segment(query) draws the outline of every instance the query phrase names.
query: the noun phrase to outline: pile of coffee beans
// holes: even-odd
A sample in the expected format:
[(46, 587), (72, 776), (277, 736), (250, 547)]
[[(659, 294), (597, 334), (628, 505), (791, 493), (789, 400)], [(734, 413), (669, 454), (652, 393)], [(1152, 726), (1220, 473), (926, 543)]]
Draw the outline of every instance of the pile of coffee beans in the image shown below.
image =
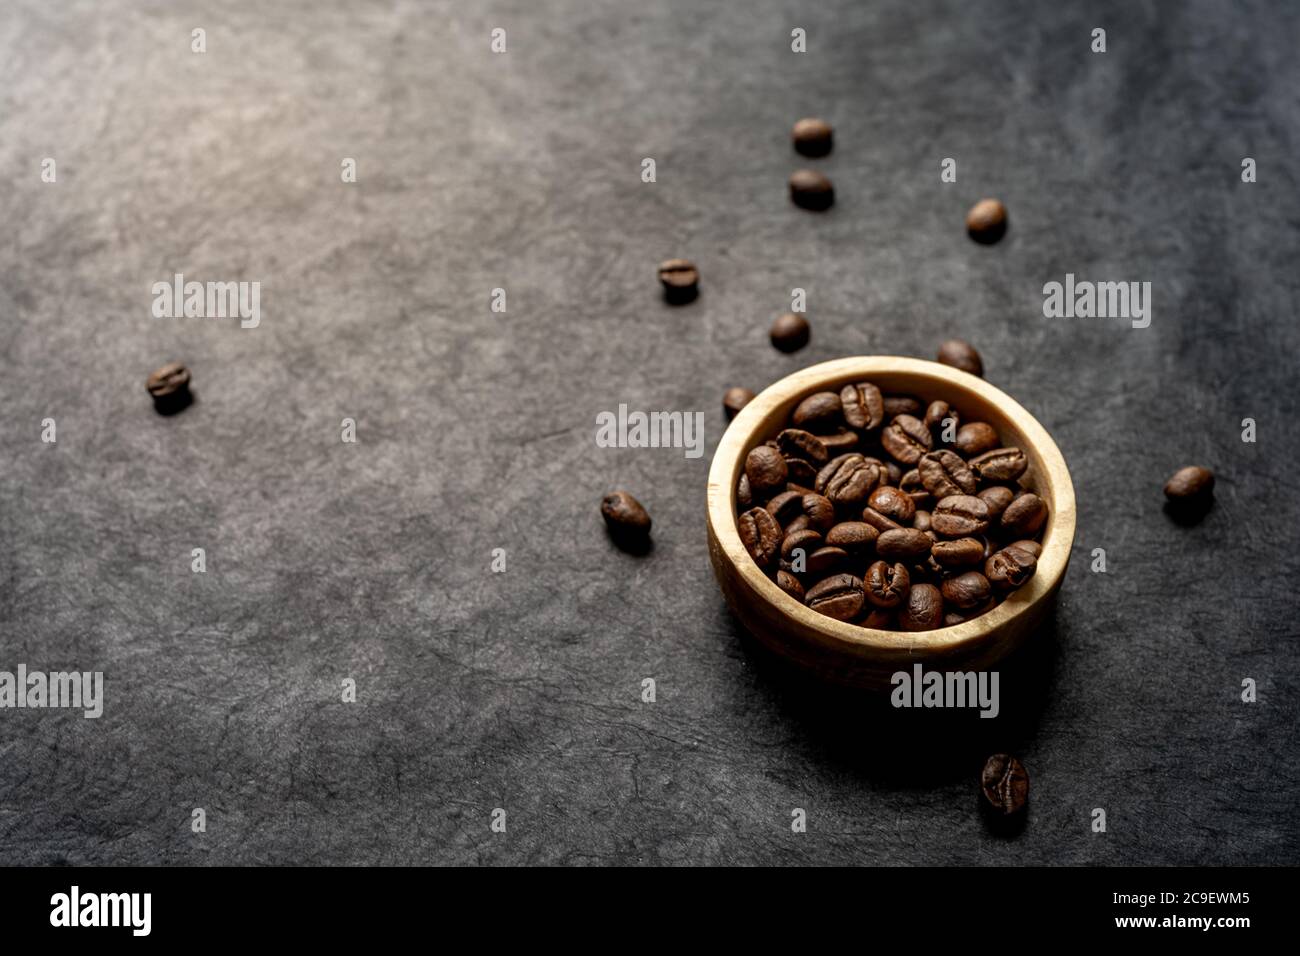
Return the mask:
[(997, 431), (985, 421), (968, 421), (945, 401), (925, 401), (913, 395), (888, 394), (866, 381), (808, 395), (795, 407), (785, 430), (748, 452), (736, 491), (739, 536), (751, 557), (789, 596), (831, 617), (871, 628), (922, 631), (962, 623), (991, 609), (1034, 574), (1049, 510), (1042, 498), (1019, 484), (1029, 465), (1022, 449), (1003, 446)]

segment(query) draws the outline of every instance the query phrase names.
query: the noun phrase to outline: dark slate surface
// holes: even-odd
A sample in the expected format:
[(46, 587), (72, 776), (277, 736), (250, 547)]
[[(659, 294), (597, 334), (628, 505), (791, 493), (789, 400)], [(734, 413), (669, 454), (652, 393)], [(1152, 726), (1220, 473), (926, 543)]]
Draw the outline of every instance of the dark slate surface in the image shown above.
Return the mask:
[[(0, 711), (0, 863), (1267, 863), (1300, 861), (1298, 823), (1296, 572), (1296, 242), (1300, 9), (1291, 4), (1127, 4), (1055, 12), (1043, 3), (758, 3), (192, 4), (21, 0), (0, 14), (0, 168), (5, 241), (0, 242), (0, 666), (105, 671), (107, 704), (99, 721), (56, 711)], [(894, 352), (926, 357), (950, 334), (978, 344), (991, 380), (1014, 395), (1052, 431), (1072, 467), (1079, 503), (1079, 535), (1054, 626), (1004, 676), (1003, 717), (917, 717), (806, 686), (755, 652), (729, 616), (709, 573), (701, 510), (724, 386), (760, 387), (801, 366), (846, 354)], [(151, 318), (150, 284), (178, 271), (193, 279), (261, 281), (263, 324)], [(1153, 324), (1043, 318), (1042, 284), (1064, 276), (1153, 283)], [(594, 416), (618, 407), (706, 411), (708, 452), (597, 449)], [(835, 210), (818, 217), (789, 205), (790, 124), (810, 113), (835, 123)], [(983, 756), (1003, 747), (1020, 753), (1033, 775), (1032, 813), (1018, 836), (993, 835), (980, 818), (973, 785)], [(610, 487), (632, 489), (654, 513), (656, 546), (645, 558), (612, 549), (596, 507)], [(1217, 469), (1218, 505), (1200, 525), (1180, 528), (1162, 512), (1161, 482), (1189, 461)], [(198, 403), (179, 416), (157, 417), (141, 387), (146, 373), (175, 356), (193, 365)], [(776, 354), (764, 334), (796, 285), (807, 289), (815, 340), (799, 355)], [(705, 276), (699, 300), (676, 310), (659, 299), (653, 267), (672, 254), (694, 257)], [(966, 207), (990, 193), (1007, 201), (1013, 227), (999, 246), (977, 247), (961, 229)], [(358, 159), (359, 183), (339, 182), (342, 157)], [(958, 183), (939, 183), (941, 158), (958, 159)], [(789, 52), (791, 28), (808, 30), (808, 54)], [(207, 29), (208, 53), (189, 52), (191, 28)], [(640, 183), (642, 157), (658, 160), (658, 183)], [(492, 288), (507, 289), (508, 313), (488, 311)], [(1095, 26), (1108, 29), (1108, 53), (1089, 52)], [(1108, 811), (1108, 833), (1089, 832), (1093, 807)], [(507, 54), (488, 51), (495, 26), (507, 28)], [(1258, 160), (1258, 183), (1239, 181), (1244, 156)], [(1245, 416), (1258, 419), (1259, 443), (1239, 440)], [(1258, 681), (1259, 703), (1238, 700), (1244, 677)], [(358, 444), (340, 442), (342, 418), (358, 421)], [(57, 445), (39, 441), (44, 417), (57, 419)], [(190, 572), (193, 547), (207, 549), (207, 574)], [(1107, 549), (1109, 573), (1088, 570), (1096, 547)], [(790, 832), (794, 807), (808, 811), (808, 833)], [(507, 833), (488, 831), (495, 807), (507, 809)], [(192, 808), (207, 810), (207, 833), (190, 832)], [(507, 548), (507, 573), (488, 571), (496, 547)], [(358, 681), (358, 703), (340, 702), (345, 677)], [(57, 184), (39, 178), (45, 156), (57, 159)], [(657, 680), (657, 703), (640, 702), (644, 677)]]

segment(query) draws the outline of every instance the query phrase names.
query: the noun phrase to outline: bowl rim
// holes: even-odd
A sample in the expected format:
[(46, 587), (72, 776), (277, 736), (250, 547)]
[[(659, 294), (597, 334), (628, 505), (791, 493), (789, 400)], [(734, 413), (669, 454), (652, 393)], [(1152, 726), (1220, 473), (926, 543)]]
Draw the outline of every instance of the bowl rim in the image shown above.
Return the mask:
[[(1018, 402), (983, 379), (941, 363), (901, 356), (869, 355), (830, 360), (795, 371), (768, 386), (745, 405), (727, 427), (715, 451), (708, 476), (707, 517), (712, 534), (733, 567), (760, 596), (792, 620), (785, 636), (799, 640), (799, 627), (810, 629), (831, 644), (843, 644), (855, 650), (949, 652), (979, 641), (1010, 623), (1056, 591), (1068, 565), (1076, 528), (1076, 506), (1072, 480), (1063, 455), (1045, 428)], [(788, 596), (751, 558), (740, 541), (732, 496), (756, 430), (771, 412), (783, 404), (835, 385), (836, 392), (849, 380), (870, 380), (873, 375), (914, 376), (923, 381), (914, 390), (924, 394), (924, 380), (938, 380), (996, 406), (1025, 437), (1025, 450), (1043, 482), (1051, 488), (1053, 504), (1043, 535), (1043, 547), (1034, 577), (989, 612), (960, 624), (919, 632), (880, 630), (837, 620), (817, 612)]]

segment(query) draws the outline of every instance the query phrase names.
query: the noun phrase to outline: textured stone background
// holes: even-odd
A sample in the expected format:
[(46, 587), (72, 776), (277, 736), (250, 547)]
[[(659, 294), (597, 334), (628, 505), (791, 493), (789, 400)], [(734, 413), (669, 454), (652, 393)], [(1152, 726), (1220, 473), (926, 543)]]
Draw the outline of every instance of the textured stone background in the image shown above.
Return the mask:
[[(0, 13), (0, 444), (0, 666), (105, 671), (107, 710), (98, 722), (64, 712), (0, 711), (0, 863), (1300, 863), (1297, 786), (1296, 440), (1299, 9), (1295, 5), (954, 3), (755, 2), (201, 3), (19, 0)], [(928, 357), (949, 334), (977, 343), (991, 381), (1013, 394), (1053, 432), (1074, 472), (1081, 524), (1054, 627), (1004, 674), (1003, 717), (911, 715), (805, 685), (756, 653), (726, 611), (708, 570), (702, 515), (708, 455), (596, 449), (594, 415), (617, 406), (706, 411), (710, 454), (723, 426), (720, 395), (838, 355), (890, 352)], [(172, 276), (262, 282), (262, 325), (151, 318), (150, 284)], [(1070, 271), (1083, 278), (1153, 282), (1154, 323), (1043, 319), (1041, 285)], [(789, 205), (790, 124), (810, 113), (835, 123), (835, 210), (819, 217)], [(983, 756), (1014, 748), (1033, 774), (1032, 812), (1018, 837), (992, 836), (979, 817), (974, 785)], [(656, 546), (638, 559), (610, 547), (596, 505), (610, 487), (632, 489), (654, 513)], [(1162, 513), (1161, 482), (1189, 461), (1218, 470), (1218, 505), (1201, 525), (1181, 528)], [(155, 415), (141, 384), (150, 369), (174, 357), (192, 364), (198, 403), (173, 419)], [(765, 331), (796, 285), (807, 288), (814, 343), (795, 357), (774, 352)], [(702, 296), (684, 309), (662, 304), (653, 268), (669, 255), (690, 255), (703, 270)], [(1007, 201), (1013, 226), (1001, 245), (977, 247), (961, 229), (966, 207), (989, 193)], [(1238, 440), (1243, 416), (1259, 419), (1258, 445)], [(343, 156), (358, 159), (360, 183), (339, 183)], [(489, 834), (491, 808), (508, 809), (508, 834)], [(1091, 808), (1107, 809), (1110, 833), (1089, 833)], [(1239, 702), (1242, 677), (1259, 681), (1260, 703)], [(1259, 161), (1259, 183), (1240, 183), (1241, 157)], [(957, 158), (958, 183), (940, 184), (939, 160)], [(508, 549), (508, 573), (488, 573), (492, 548)], [(488, 52), (494, 26), (508, 29), (508, 54)], [(494, 286), (508, 289), (508, 314), (488, 312)], [(1092, 27), (1107, 28), (1109, 53), (1089, 52)], [(793, 26), (808, 30), (808, 54), (788, 51)], [(639, 182), (641, 157), (658, 160), (658, 183)], [(58, 420), (57, 446), (38, 440), (44, 416)], [(1088, 572), (1094, 547), (1108, 551), (1109, 574)], [(340, 703), (340, 680), (357, 679), (360, 702)], [(190, 834), (191, 808), (207, 809), (208, 833)], [(207, 548), (208, 573), (190, 573), (189, 551)], [(358, 445), (339, 442), (343, 417), (358, 421)], [(57, 158), (58, 184), (39, 181), (44, 156)], [(792, 807), (808, 810), (808, 833), (791, 834)], [(208, 53), (188, 51), (194, 26), (207, 29)], [(658, 703), (640, 703), (645, 676), (658, 680)]]

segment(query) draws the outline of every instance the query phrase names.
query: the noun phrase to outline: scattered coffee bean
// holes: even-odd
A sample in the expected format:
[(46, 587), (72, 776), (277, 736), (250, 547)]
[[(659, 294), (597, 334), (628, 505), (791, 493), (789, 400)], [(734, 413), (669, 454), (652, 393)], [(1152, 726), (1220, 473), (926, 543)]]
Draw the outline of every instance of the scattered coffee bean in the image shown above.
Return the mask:
[(865, 595), (862, 581), (850, 574), (838, 574), (824, 579), (808, 589), (806, 596), (806, 605), (837, 620), (848, 621), (857, 616), (865, 603)]
[(807, 169), (800, 169), (792, 174), (789, 181), (790, 197), (795, 204), (806, 209), (817, 211), (828, 209), (834, 203), (834, 190), (831, 181), (819, 172)]
[(184, 392), (188, 391), (191, 379), (191, 374), (189, 370), (182, 362), (171, 362), (157, 369), (148, 376), (146, 383), (146, 389), (155, 401), (165, 400)]
[(659, 279), (665, 291), (665, 295), (670, 302), (677, 304), (688, 302), (694, 298), (698, 291), (699, 274), (695, 265), (689, 260), (679, 258), (668, 260), (660, 264), (658, 272)]
[(772, 515), (762, 508), (753, 508), (740, 516), (738, 520), (739, 535), (742, 543), (750, 555), (760, 567), (766, 568), (774, 561), (780, 547), (782, 536), (780, 526)]
[(967, 342), (961, 340), (953, 339), (942, 343), (938, 351), (937, 362), (950, 366), (977, 376), (983, 376), (982, 360), (977, 350)]
[(805, 118), (796, 122), (793, 128), (792, 137), (795, 150), (801, 154), (810, 157), (823, 157), (831, 151), (833, 139), (833, 129), (826, 121), (816, 118)]
[(754, 391), (741, 387), (734, 387), (725, 391), (723, 399), (723, 405), (726, 416), (729, 421), (734, 418), (736, 414), (755, 397)]
[(995, 754), (989, 758), (984, 767), (981, 778), (982, 793), (991, 808), (1004, 816), (1015, 814), (1024, 808), (1028, 799), (1029, 783), (1027, 772), (1019, 760), (1007, 754)]
[(998, 434), (990, 425), (984, 422), (972, 422), (961, 426), (957, 431), (955, 446), (957, 451), (968, 458), (970, 458), (999, 447), (1000, 441)]
[(1164, 486), (1164, 494), (1169, 501), (1174, 503), (1199, 502), (1206, 500), (1212, 496), (1215, 480), (1213, 472), (1201, 466), (1189, 466), (1180, 469), (1171, 476)]
[(966, 218), (967, 231), (972, 238), (981, 243), (993, 243), (1002, 237), (1006, 230), (1007, 216), (1005, 207), (999, 200), (989, 198), (978, 201), (969, 211)]
[(783, 313), (773, 323), (769, 332), (772, 345), (782, 352), (790, 353), (798, 350), (807, 345), (810, 339), (810, 325), (804, 316), (796, 313)]
[(943, 625), (943, 597), (939, 589), (932, 584), (920, 583), (911, 585), (905, 602), (898, 612), (898, 620), (901, 628), (906, 631), (920, 631), (933, 630)]
[(638, 500), (625, 491), (616, 491), (604, 497), (601, 504), (601, 513), (612, 536), (619, 542), (633, 542), (647, 538), (650, 532), (652, 523), (649, 514)]

